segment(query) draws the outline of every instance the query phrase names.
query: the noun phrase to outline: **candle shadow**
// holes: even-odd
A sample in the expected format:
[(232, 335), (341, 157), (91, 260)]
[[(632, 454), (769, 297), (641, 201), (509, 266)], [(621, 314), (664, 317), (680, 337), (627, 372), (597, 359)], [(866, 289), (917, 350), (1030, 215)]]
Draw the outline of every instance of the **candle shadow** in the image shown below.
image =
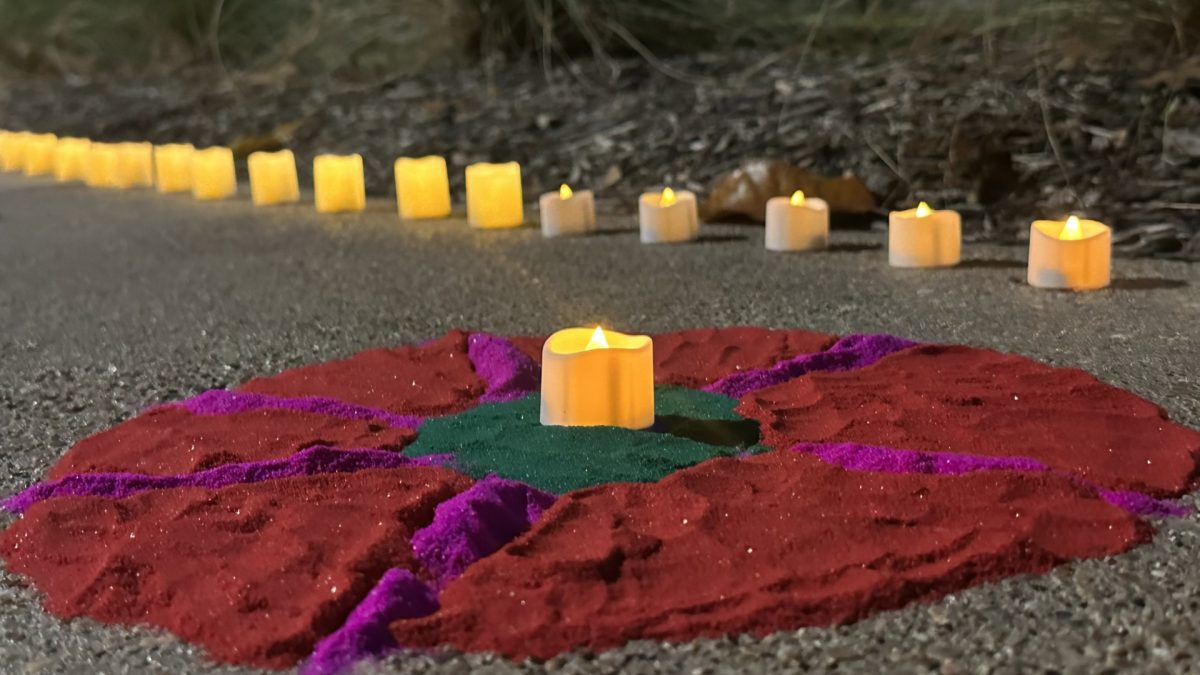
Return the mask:
[[(1112, 279), (1108, 287), (1090, 292), (1101, 292), (1105, 290), (1133, 290), (1137, 291), (1175, 289), (1185, 287), (1189, 285), (1188, 281), (1176, 279), (1137, 277)], [(1071, 289), (1037, 289), (1043, 292), (1073, 294), (1079, 292)], [(1028, 286), (1028, 280), (1023, 277), (1010, 277), (1009, 282), (1015, 285)]]
[(884, 245), (877, 243), (835, 243), (828, 246), (825, 250), (828, 252), (861, 252), (882, 250)]
[(1019, 269), (1027, 267), (1027, 263), (1015, 260), (993, 259), (973, 259), (961, 261), (958, 267), (968, 269)]
[(639, 230), (635, 228), (627, 228), (625, 229), (604, 229), (594, 230), (581, 235), (562, 235), (560, 238), (568, 239), (573, 238), (598, 237), (623, 236), (629, 235), (638, 236)]
[(694, 440), (711, 445), (746, 448), (756, 444), (760, 441), (760, 431), (758, 423), (753, 420), (725, 420), (697, 419), (675, 415), (656, 416), (655, 424), (648, 431)]
[(1110, 288), (1122, 290), (1146, 290), (1169, 289), (1179, 288), (1188, 286), (1188, 282), (1183, 280), (1160, 278), (1136, 277), (1123, 278), (1113, 279), (1110, 284)]
[(720, 243), (744, 241), (748, 240), (748, 236), (744, 235), (737, 235), (727, 234), (725, 235), (701, 235), (687, 243)]

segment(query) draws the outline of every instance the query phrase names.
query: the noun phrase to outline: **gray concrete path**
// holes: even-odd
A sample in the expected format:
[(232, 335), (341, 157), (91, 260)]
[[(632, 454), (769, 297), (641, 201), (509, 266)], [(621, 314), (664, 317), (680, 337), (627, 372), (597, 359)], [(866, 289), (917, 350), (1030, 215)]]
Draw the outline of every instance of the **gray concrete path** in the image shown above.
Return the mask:
[[(703, 241), (682, 246), (642, 247), (629, 221), (609, 222), (598, 237), (544, 241), (536, 229), (480, 233), (457, 221), (401, 224), (388, 202), (373, 202), (364, 214), (320, 216), (307, 204), (259, 210), (244, 196), (229, 202), (205, 203), (147, 192), (103, 192), (0, 174), (0, 493), (7, 494), (35, 480), (75, 440), (134, 414), (145, 406), (302, 364), (351, 354), (364, 347), (421, 341), (457, 326), (504, 333), (547, 333), (563, 326), (598, 322), (623, 330), (653, 331), (713, 325), (754, 324), (837, 332), (884, 331), (926, 341), (955, 342), (1019, 352), (1051, 363), (1081, 367), (1165, 406), (1178, 421), (1200, 427), (1200, 266), (1153, 260), (1116, 260), (1114, 289), (1088, 294), (1038, 291), (1023, 284), (1023, 249), (967, 245), (960, 269), (930, 272), (890, 269), (878, 234), (836, 232), (831, 252), (784, 256), (763, 251), (761, 230), (746, 226), (706, 226)], [(482, 657), (408, 658), (389, 661), (388, 672), (540, 671), (579, 672), (783, 672), (802, 667), (843, 672), (1190, 672), (1200, 659), (1200, 517), (1168, 521), (1153, 544), (1115, 559), (1080, 563), (1039, 578), (1015, 579), (837, 629), (808, 629), (759, 640), (743, 638), (678, 645), (635, 644), (601, 656), (562, 656), (544, 666), (517, 666)], [(59, 622), (40, 612), (35, 595), (6, 573), (0, 582), (0, 673), (222, 672), (204, 663), (200, 652), (156, 631), (106, 628), (89, 621)]]

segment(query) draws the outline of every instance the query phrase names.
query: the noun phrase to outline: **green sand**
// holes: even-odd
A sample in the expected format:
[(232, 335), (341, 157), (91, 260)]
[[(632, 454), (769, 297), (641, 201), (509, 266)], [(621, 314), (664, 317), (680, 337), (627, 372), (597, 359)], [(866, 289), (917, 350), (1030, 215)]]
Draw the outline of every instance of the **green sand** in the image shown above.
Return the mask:
[(485, 404), (458, 415), (431, 419), (422, 424), (417, 440), (404, 451), (409, 457), (454, 452), (461, 470), (477, 479), (492, 473), (555, 493), (615, 482), (654, 482), (677, 470), (714, 458), (766, 451), (766, 446), (757, 445), (758, 425), (733, 412), (738, 401), (723, 395), (675, 387), (657, 387), (655, 393), (657, 421), (653, 430), (637, 431), (613, 427), (561, 427), (540, 425), (540, 397), (536, 394), (511, 402)]

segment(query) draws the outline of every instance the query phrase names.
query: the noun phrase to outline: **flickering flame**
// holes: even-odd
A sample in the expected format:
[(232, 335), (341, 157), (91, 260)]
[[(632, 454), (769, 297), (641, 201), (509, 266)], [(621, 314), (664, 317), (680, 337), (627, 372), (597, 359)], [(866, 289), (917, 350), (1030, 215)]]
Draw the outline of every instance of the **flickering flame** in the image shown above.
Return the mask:
[(597, 326), (585, 348), (586, 351), (597, 349), (605, 349), (609, 347), (606, 337), (601, 327)]
[(560, 197), (563, 201), (572, 197), (573, 192), (569, 186), (565, 183), (560, 185), (559, 192)]
[(1079, 220), (1076, 216), (1072, 215), (1067, 220), (1059, 235), (1059, 240), (1077, 240), (1082, 238), (1082, 233)]
[(929, 216), (933, 211), (925, 201), (921, 201), (915, 211), (915, 215), (919, 218), (923, 218)]
[(805, 200), (805, 194), (800, 190), (796, 190), (792, 195), (790, 201), (791, 205), (795, 206), (799, 206), (803, 204)]
[(669, 206), (675, 203), (676, 199), (674, 191), (669, 186), (663, 189), (660, 199), (660, 206)]

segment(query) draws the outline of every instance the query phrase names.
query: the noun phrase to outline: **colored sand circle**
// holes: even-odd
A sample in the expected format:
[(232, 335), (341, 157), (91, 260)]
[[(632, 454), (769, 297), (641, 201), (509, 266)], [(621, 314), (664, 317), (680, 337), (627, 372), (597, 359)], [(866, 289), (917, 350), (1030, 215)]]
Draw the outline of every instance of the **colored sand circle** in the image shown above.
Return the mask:
[(758, 444), (758, 424), (734, 412), (737, 401), (724, 395), (670, 386), (660, 386), (655, 388), (656, 424), (651, 429), (638, 431), (612, 427), (578, 427), (544, 426), (539, 422), (540, 397), (535, 393), (511, 402), (484, 404), (460, 414), (431, 419), (422, 426), (417, 440), (404, 451), (410, 458), (453, 453), (456, 468), (477, 479), (490, 474), (523, 482), (541, 490), (557, 493), (615, 482), (654, 482), (676, 471), (715, 458), (758, 453), (768, 449)]
[(1174, 499), (1196, 488), (1200, 434), (1172, 422), (1160, 406), (1078, 370), (976, 347), (917, 343), (895, 336), (734, 327), (654, 334), (657, 419), (650, 430), (542, 427), (539, 417), (541, 336), (513, 337), (457, 331), (418, 345), (371, 349), (341, 360), (317, 363), (161, 405), (79, 441), (35, 484), (2, 502), (16, 517), (0, 537), (5, 568), (37, 588), (47, 611), (57, 616), (161, 628), (197, 646), (214, 662), (280, 669), (302, 664), (304, 675), (335, 675), (396, 648), (441, 648), (542, 660), (575, 649), (606, 650), (637, 640), (681, 641), (840, 624), (1013, 576), (1040, 573), (1078, 560), (1120, 554), (1149, 540), (1159, 520), (1188, 511)]

